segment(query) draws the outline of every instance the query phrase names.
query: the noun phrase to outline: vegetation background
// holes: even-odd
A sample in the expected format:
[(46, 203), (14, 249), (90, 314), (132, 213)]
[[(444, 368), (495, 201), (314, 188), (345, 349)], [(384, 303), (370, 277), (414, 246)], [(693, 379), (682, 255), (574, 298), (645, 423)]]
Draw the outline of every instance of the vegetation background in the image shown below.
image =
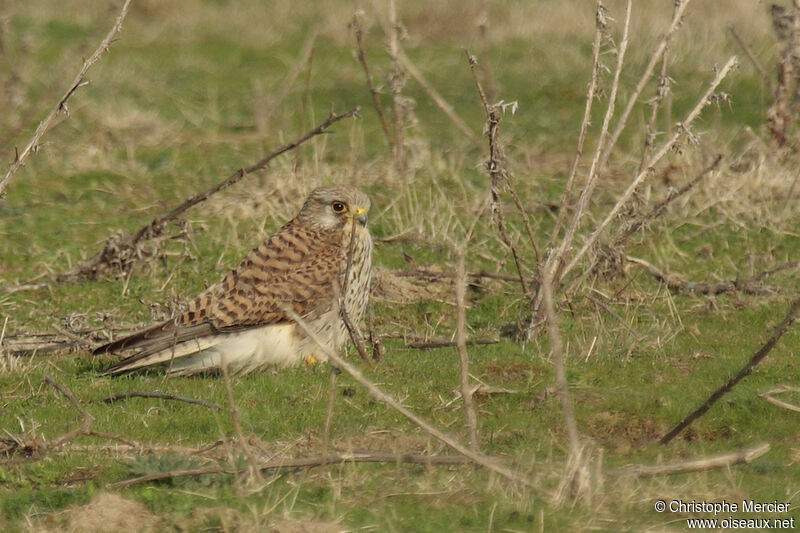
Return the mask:
[[(744, 364), (783, 318), (798, 282), (798, 144), (791, 120), (781, 141), (768, 128), (780, 61), (789, 40), (778, 31), (784, 13), (760, 1), (692, 2), (670, 44), (665, 67), (671, 89), (655, 120), (656, 145), (669, 137), (731, 55), (741, 55), (739, 67), (722, 81), (702, 114), (626, 204), (607, 234), (554, 296), (582, 453), (576, 460), (555, 389), (551, 337), (540, 323), (528, 334), (532, 305), (520, 290), (514, 261), (492, 218), (484, 111), (463, 49), (479, 57), (477, 74), (493, 103), (503, 101), (500, 130), (507, 169), (543, 253), (560, 208), (573, 159), (591, 74), (597, 6), (591, 1), (398, 1), (394, 28), (389, 2), (314, 1), (134, 0), (121, 30), (5, 191), (0, 209), (0, 529), (11, 531), (167, 530), (194, 531), (432, 531), (685, 530), (687, 513), (655, 512), (656, 500), (792, 502), (792, 511), (768, 518), (800, 517), (800, 454), (798, 334), (791, 328), (757, 369), (668, 446), (656, 440)], [(453, 340), (458, 309), (452, 275), (459, 246), (465, 246), (466, 270), (501, 275), (468, 277), (467, 337), (493, 342), (468, 346), (480, 447), (529, 480), (519, 484), (473, 465), (342, 464), (266, 471), (261, 483), (226, 474), (168, 478), (115, 489), (107, 485), (141, 474), (217, 465), (241, 467), (248, 448), (262, 460), (314, 457), (322, 452), (329, 388), (328, 366), (319, 365), (230, 379), (243, 435), (237, 435), (228, 410), (224, 380), (212, 376), (164, 380), (156, 373), (101, 377), (111, 358), (92, 358), (89, 346), (173, 313), (181, 302), (215, 281), (297, 210), (306, 193), (318, 184), (357, 184), (372, 196), (371, 233), (378, 238), (372, 320), (363, 327), (383, 339), (383, 358), (369, 365), (350, 355), (367, 377), (419, 415), (466, 443), (459, 388), (459, 360), (455, 346), (415, 349), (420, 340)], [(123, 3), (84, 0), (0, 2), (0, 159), (10, 163), (112, 25)], [(330, 448), (443, 455), (452, 452), (343, 374), (336, 381)], [(181, 215), (122, 264), (90, 278), (60, 280), (59, 275), (142, 225), (325, 120), (359, 104), (360, 112)], [(578, 248), (638, 172), (658, 74), (646, 86), (605, 166), (579, 231)], [(615, 117), (621, 112), (672, 17), (673, 1), (635, 1)], [(578, 179), (585, 180), (612, 86), (625, 15), (625, 2), (607, 0), (599, 59), (598, 89)], [(645, 478), (627, 464), (660, 465), (766, 444), (770, 451), (746, 465)], [(503, 186), (498, 205), (527, 277), (538, 279), (537, 260), (508, 187)], [(386, 139), (356, 52), (354, 15), (395, 148)], [(620, 243), (610, 239), (681, 187), (696, 180), (696, 186)], [(104, 397), (134, 390), (184, 395), (224, 406), (221, 410), (164, 399), (137, 398), (106, 404)], [(77, 405), (92, 417), (91, 431), (51, 445), (87, 419), (57, 388), (41, 381), (48, 376), (74, 394)], [(419, 75), (448, 103), (476, 141), (456, 126), (419, 81)], [(769, 87), (729, 30), (734, 30), (766, 71)], [(392, 34), (408, 60), (394, 68), (390, 55)], [(783, 385), (782, 408), (762, 396)]]

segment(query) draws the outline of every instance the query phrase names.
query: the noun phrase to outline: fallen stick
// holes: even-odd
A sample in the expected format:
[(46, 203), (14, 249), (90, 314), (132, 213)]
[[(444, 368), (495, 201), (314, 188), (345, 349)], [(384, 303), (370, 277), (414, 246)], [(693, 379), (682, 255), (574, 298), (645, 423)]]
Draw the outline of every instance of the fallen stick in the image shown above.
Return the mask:
[(754, 447), (744, 449), (734, 452), (705, 457), (689, 461), (658, 466), (640, 465), (631, 465), (623, 469), (621, 473), (641, 477), (649, 477), (663, 475), (669, 475), (708, 470), (749, 463), (767, 453), (770, 448), (770, 443), (763, 443)]
[[(355, 452), (353, 453), (342, 453), (294, 459), (282, 459), (260, 464), (259, 467), (262, 472), (266, 471), (293, 468), (309, 468), (337, 464), (365, 462), (404, 463), (431, 465), (443, 464), (448, 465), (464, 464), (468, 462), (467, 458), (457, 455), (448, 455), (444, 456), (430, 455), (400, 454), (377, 452)], [(231, 470), (217, 465), (200, 468), (153, 473), (108, 484), (106, 488), (121, 488), (145, 482), (199, 475), (225, 473), (238, 475), (247, 469)]]
[(663, 271), (645, 260), (626, 255), (627, 261), (638, 266), (659, 281), (665, 284), (670, 291), (681, 293), (716, 295), (733, 292), (739, 292), (756, 295), (767, 295), (780, 291), (776, 289), (765, 286), (759, 281), (767, 274), (762, 273), (742, 280), (729, 280), (713, 283), (688, 281), (681, 275)]
[(214, 410), (221, 410), (221, 406), (215, 403), (189, 397), (165, 393), (158, 391), (146, 392), (148, 391), (128, 391), (107, 396), (102, 401), (106, 403), (111, 403), (131, 398), (153, 398), (177, 401), (204, 406)]
[(81, 426), (75, 429), (63, 434), (48, 442), (44, 443), (43, 447), (46, 449), (53, 449), (70, 440), (78, 436), (89, 434), (91, 429), (91, 425), (95, 418), (85, 410), (76, 399), (70, 390), (58, 383), (50, 375), (45, 375), (43, 382), (50, 385), (69, 400), (69, 401), (82, 416), (83, 420)]
[(800, 392), (800, 388), (784, 385), (761, 394), (758, 395), (770, 403), (779, 407), (796, 412), (800, 412), (800, 406), (775, 398), (774, 395), (786, 392)]
[(784, 335), (800, 310), (800, 297), (792, 302), (786, 315), (782, 321), (774, 330), (772, 335), (763, 346), (756, 351), (746, 365), (741, 369), (724, 384), (716, 390), (699, 406), (689, 414), (659, 440), (659, 444), (666, 444), (670, 441), (695, 420), (707, 412), (713, 404), (729, 391), (742, 379), (751, 373), (755, 367), (759, 364), (774, 347), (779, 339)]

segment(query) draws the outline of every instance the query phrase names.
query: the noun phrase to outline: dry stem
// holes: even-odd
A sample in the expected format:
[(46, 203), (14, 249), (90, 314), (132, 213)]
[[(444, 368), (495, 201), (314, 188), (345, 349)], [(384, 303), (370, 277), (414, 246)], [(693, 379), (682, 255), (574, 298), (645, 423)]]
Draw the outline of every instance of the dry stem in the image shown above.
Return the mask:
[[(500, 180), (504, 177), (503, 164), (503, 155), (498, 138), (500, 117), (495, 106), (490, 105), (487, 99), (476, 73), (477, 59), (466, 50), (465, 51), (486, 117), (486, 134), (489, 145), (489, 159), (487, 166), (491, 179), (491, 188), (492, 212), (497, 224), (500, 238), (511, 251), (519, 275), (519, 279), (524, 295), (529, 296), (530, 292), (525, 277), (521, 262), (515, 246), (508, 236), (503, 215), (499, 205), (499, 196)], [(522, 215), (526, 216), (525, 210), (521, 209)], [(511, 186), (510, 181), (506, 181)]]
[[(466, 458), (458, 455), (443, 456), (433, 455), (399, 454), (379, 452), (352, 452), (294, 459), (280, 459), (260, 464), (259, 468), (263, 471), (277, 470), (289, 468), (308, 468), (333, 464), (341, 464), (363, 462), (411, 463), (427, 465), (442, 464), (448, 465), (461, 464), (467, 462)], [(149, 474), (108, 484), (106, 488), (121, 488), (145, 482), (182, 477), (209, 474), (227, 473), (238, 474), (242, 471), (231, 471), (216, 465), (187, 470), (179, 470)]]
[(392, 95), (393, 107), (394, 143), (393, 147), (395, 164), (398, 172), (402, 172), (406, 169), (405, 154), (405, 137), (404, 114), (402, 99), (403, 76), (400, 65), (398, 40), (401, 28), (397, 20), (395, 0), (388, 0), (389, 12), (388, 49), (392, 65), (392, 72), (390, 80), (390, 87)]
[(673, 16), (672, 21), (668, 30), (661, 39), (654, 52), (633, 92), (630, 96), (625, 108), (618, 121), (616, 127), (611, 135), (606, 152), (601, 162), (601, 167), (604, 166), (610, 153), (627, 124), (627, 120), (641, 93), (648, 82), (656, 65), (666, 51), (671, 38), (674, 32), (679, 28), (683, 15), (691, 0), (676, 0), (676, 7), (673, 12)]
[(646, 477), (687, 473), (728, 467), (739, 464), (747, 464), (767, 453), (770, 448), (770, 443), (762, 443), (757, 446), (740, 450), (734, 452), (705, 457), (689, 461), (658, 466), (640, 465), (632, 465), (624, 469), (623, 473), (641, 477)]
[(531, 481), (525, 476), (499, 463), (496, 458), (476, 452), (433, 426), (416, 415), (365, 377), (359, 369), (349, 363), (335, 352), (323, 344), (319, 338), (307, 324), (290, 307), (284, 307), (284, 312), (316, 343), (319, 348), (335, 365), (349, 374), (359, 383), (366, 388), (373, 397), (394, 409), (423, 430), (477, 464), (482, 466), (510, 480), (531, 486)]
[(184, 396), (165, 393), (157, 391), (128, 391), (117, 393), (103, 398), (103, 402), (107, 403), (111, 403), (135, 397), (142, 398), (153, 398), (178, 401), (193, 404), (204, 406), (214, 410), (221, 410), (221, 406), (212, 402)]
[(225, 387), (230, 416), (233, 423), (239, 445), (247, 460), (249, 467), (250, 481), (255, 483), (263, 480), (261, 472), (249, 446), (244, 437), (234, 399), (227, 362), (224, 352), (220, 352), (220, 367)]
[(357, 47), (357, 57), (364, 70), (367, 83), (371, 95), (372, 101), (378, 115), (380, 123), (390, 150), (394, 153), (394, 141), (385, 117), (385, 114), (368, 65), (366, 58), (363, 40), (363, 29), (359, 20), (359, 12), (355, 12), (351, 24), (355, 35)]
[(732, 389), (740, 380), (749, 375), (774, 347), (778, 341), (788, 329), (800, 310), (800, 297), (792, 302), (788, 311), (781, 323), (775, 328), (771, 336), (763, 346), (756, 351), (748, 362), (733, 376), (724, 384), (716, 390), (699, 406), (689, 414), (659, 440), (659, 444), (667, 444), (684, 429), (710, 409), (713, 404)]
[(460, 246), (456, 251), (457, 258), (455, 292), (456, 297), (457, 321), (456, 341), (460, 364), (460, 385), (465, 423), (468, 432), (470, 449), (477, 452), (479, 448), (479, 440), (477, 426), (477, 419), (472, 400), (473, 391), (469, 385), (469, 361), (466, 342), (466, 321), (465, 302), (466, 282), (464, 249)]
[(422, 74), (401, 50), (399, 54), (399, 59), (405, 69), (419, 84), (427, 93), (434, 102), (460, 131), (468, 138), (473, 145), (479, 148), (482, 144), (480, 140), (456, 113), (452, 107), (424, 77)]
[(91, 426), (95, 418), (85, 410), (76, 399), (70, 390), (58, 383), (50, 375), (44, 375), (43, 382), (50, 385), (69, 400), (69, 401), (82, 416), (83, 420), (81, 426), (73, 430), (63, 434), (50, 441), (43, 446), (47, 449), (53, 449), (70, 440), (78, 436), (89, 434)]
[(673, 148), (682, 134), (688, 131), (690, 126), (699, 115), (702, 110), (710, 101), (712, 95), (720, 83), (737, 64), (737, 58), (733, 55), (718, 72), (706, 91), (695, 106), (688, 114), (683, 122), (679, 123), (676, 131), (673, 135), (653, 156), (648, 162), (645, 169), (636, 176), (606, 216), (604, 220), (598, 225), (579, 250), (561, 272), (557, 279), (559, 279), (568, 273), (594, 244), (605, 229), (631, 197), (636, 189), (649, 174), (652, 167)]
[(584, 112), (579, 131), (576, 153), (568, 176), (555, 223), (551, 235), (548, 248), (553, 248), (568, 210), (567, 207), (570, 203), (572, 190), (580, 161), (582, 157), (586, 133), (591, 119), (591, 112), (598, 79), (600, 47), (603, 34), (607, 28), (604, 12), (605, 8), (602, 3), (598, 0), (595, 9), (595, 32), (592, 47), (592, 53), (593, 57), (590, 81), (587, 90)]
[[(559, 245), (548, 259), (545, 269), (545, 275), (550, 276), (554, 284), (553, 289), (561, 280), (560, 267), (565, 258), (566, 253), (572, 244), (581, 219), (585, 215), (601, 169), (603, 156), (606, 152), (606, 141), (608, 134), (608, 129), (613, 116), (620, 78), (628, 43), (632, 0), (628, 0), (626, 6), (625, 19), (622, 38), (617, 50), (617, 60), (607, 106), (594, 154), (587, 176), (585, 185), (578, 199), (578, 204), (566, 232)], [(532, 321), (538, 318), (535, 312)], [(566, 209), (566, 205), (562, 205), (561, 209)]]
[(552, 280), (545, 271), (541, 287), (543, 298), (544, 312), (550, 339), (555, 375), (555, 384), (562, 410), (562, 414), (570, 443), (570, 450), (572, 455), (577, 458), (581, 453), (580, 437), (577, 428), (569, 393), (565, 367), (565, 361), (563, 344), (558, 325), (552, 298)]
[(741, 37), (733, 26), (729, 26), (729, 31), (737, 42), (762, 78), (763, 81), (767, 90), (770, 94), (774, 94), (774, 90), (771, 77), (770, 77), (753, 52), (751, 48)]
[(68, 89), (51, 110), (47, 116), (37, 127), (32, 138), (21, 153), (17, 153), (9, 169), (0, 182), (0, 198), (4, 197), (4, 190), (13, 174), (21, 167), (27, 157), (39, 149), (39, 143), (43, 135), (51, 128), (52, 124), (59, 112), (63, 111), (68, 114), (67, 102), (72, 95), (81, 87), (87, 84), (84, 80), (89, 69), (110, 46), (114, 37), (120, 29), (123, 21), (127, 14), (131, 0), (126, 0), (111, 29), (95, 51), (85, 62)]

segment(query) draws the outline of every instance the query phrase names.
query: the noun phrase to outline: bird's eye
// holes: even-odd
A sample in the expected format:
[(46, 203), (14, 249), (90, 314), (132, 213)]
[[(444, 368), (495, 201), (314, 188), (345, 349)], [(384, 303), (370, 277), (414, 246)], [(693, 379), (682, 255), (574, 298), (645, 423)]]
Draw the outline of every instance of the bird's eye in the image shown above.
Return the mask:
[(344, 203), (340, 202), (333, 202), (332, 204), (332, 208), (335, 214), (336, 213), (342, 213), (346, 211), (347, 207)]

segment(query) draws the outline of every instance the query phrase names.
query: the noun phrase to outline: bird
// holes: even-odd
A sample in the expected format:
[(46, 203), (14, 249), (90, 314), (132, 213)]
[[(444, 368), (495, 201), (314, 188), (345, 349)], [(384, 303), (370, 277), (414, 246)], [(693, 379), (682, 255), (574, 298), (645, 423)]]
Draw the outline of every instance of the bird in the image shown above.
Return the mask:
[(298, 214), (252, 251), (221, 280), (190, 301), (176, 317), (96, 348), (94, 354), (132, 350), (136, 351), (108, 368), (104, 373), (113, 375), (153, 366), (165, 367), (168, 375), (183, 375), (221, 372), (223, 363), (230, 374), (243, 374), (269, 368), (295, 366), (305, 361), (327, 360), (325, 353), (294, 319), (298, 317), (329, 349), (337, 350), (348, 340), (349, 332), (340, 311), (341, 305), (352, 324), (358, 324), (367, 306), (371, 279), (372, 241), (367, 225), (370, 200), (360, 189), (344, 185), (318, 187), (310, 192)]

